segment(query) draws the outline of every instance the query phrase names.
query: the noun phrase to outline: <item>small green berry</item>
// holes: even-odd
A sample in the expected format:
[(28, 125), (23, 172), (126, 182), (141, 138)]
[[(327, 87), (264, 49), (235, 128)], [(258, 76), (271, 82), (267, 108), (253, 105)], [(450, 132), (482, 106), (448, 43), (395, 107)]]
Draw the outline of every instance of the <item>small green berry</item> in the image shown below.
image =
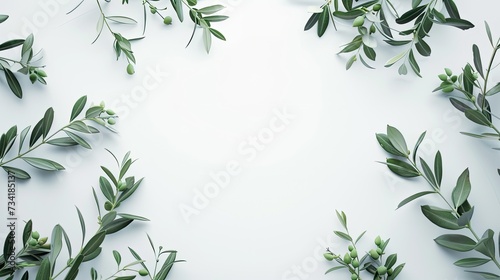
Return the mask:
[(377, 269), (378, 274), (381, 275), (385, 275), (387, 272), (387, 268), (384, 266), (379, 266)]
[(452, 75), (454, 76), (451, 76), (451, 80), (454, 84), (458, 79), (459, 78), (455, 75)]
[(105, 108), (105, 102), (103, 101), (101, 101), (99, 106), (102, 108)]
[(28, 242), (29, 246), (34, 247), (38, 245), (38, 241), (34, 239), (30, 239)]
[(356, 258), (354, 261), (353, 259), (352, 266), (355, 268), (359, 267), (360, 264), (358, 260)]
[(381, 4), (378, 3), (373, 6), (373, 11), (379, 11), (381, 8)]
[(326, 260), (331, 261), (334, 259), (334, 255), (332, 253), (328, 252), (324, 253), (323, 256), (324, 256)]
[(357, 250), (356, 251), (355, 249), (351, 251), (350, 254), (351, 258), (357, 258), (358, 255)]
[(351, 275), (351, 280), (357, 280), (358, 279), (358, 275), (354, 273)]
[(350, 264), (352, 261), (352, 259), (348, 253), (347, 252), (344, 256), (343, 260), (346, 264)]
[(448, 93), (452, 92), (454, 89), (455, 88), (451, 85), (449, 86), (447, 86), (442, 89), (443, 92)]
[(440, 80), (445, 81), (447, 81), (448, 80), (448, 76), (445, 74), (439, 74), (438, 76)]
[(363, 25), (364, 24), (365, 16), (363, 15), (361, 16), (356, 17), (354, 21), (353, 22), (353, 27), (359, 27)]
[(166, 16), (163, 21), (163, 22), (165, 25), (169, 25), (172, 24), (172, 17), (168, 16)]
[(387, 272), (387, 273), (390, 277), (393, 273), (393, 269), (388, 269)]
[(113, 118), (109, 118), (107, 121), (107, 122), (109, 125), (113, 125), (116, 124), (116, 120)]
[(370, 34), (372, 34), (376, 32), (376, 28), (375, 25), (371, 25), (370, 28)]
[(41, 237), (43, 238), (39, 238), (38, 241), (38, 245), (43, 245), (47, 242), (48, 238), (46, 237)]
[(142, 269), (138, 271), (139, 275), (141, 276), (145, 276), (149, 275), (148, 271), (146, 269)]
[(372, 249), (369, 251), (369, 253), (371, 257), (372, 258), (376, 260), (379, 258), (379, 255), (376, 250)]
[(378, 246), (380, 246), (382, 243), (381, 237), (379, 236), (377, 236), (374, 241), (374, 243)]
[(105, 210), (110, 211), (113, 207), (112, 203), (108, 201), (106, 201), (104, 205)]
[(113, 110), (109, 109), (108, 110), (107, 108), (106, 113), (111, 116), (116, 114), (115, 113)]
[(349, 251), (352, 251), (354, 249), (353, 245), (349, 245), (348, 248)]
[(383, 252), (381, 248), (377, 248), (376, 251), (379, 255), (382, 255)]
[(39, 77), (35, 74), (33, 73), (29, 75), (29, 78), (32, 84), (36, 82), (38, 78)]
[(127, 66), (126, 70), (129, 75), (133, 75), (135, 72), (135, 70), (133, 64), (129, 63)]
[(40, 236), (40, 235), (37, 231), (33, 231), (31, 235), (32, 238), (36, 240), (38, 240)]
[(451, 76), (453, 74), (451, 69), (447, 68), (443, 69), (445, 70), (446, 75)]
[(150, 11), (153, 15), (154, 14), (157, 12), (157, 8), (153, 6), (150, 7)]

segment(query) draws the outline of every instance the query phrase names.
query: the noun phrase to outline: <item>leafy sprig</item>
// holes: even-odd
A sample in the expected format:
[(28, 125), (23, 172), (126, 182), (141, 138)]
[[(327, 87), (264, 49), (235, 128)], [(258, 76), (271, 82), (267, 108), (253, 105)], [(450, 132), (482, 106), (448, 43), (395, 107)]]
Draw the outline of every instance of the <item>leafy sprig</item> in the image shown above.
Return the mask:
[[(139, 22), (132, 18), (125, 16), (110, 16), (105, 14), (100, 0), (96, 0), (100, 15), (97, 24), (97, 35), (93, 43), (99, 38), (105, 26), (114, 38), (113, 46), (118, 61), (122, 53), (126, 57), (127, 63), (127, 73), (131, 75), (135, 73), (134, 65), (136, 64), (136, 59), (132, 47), (131, 42), (137, 40), (143, 39), (146, 31), (148, 10), (151, 14), (159, 16), (165, 25), (172, 25), (172, 16), (163, 16), (162, 12), (168, 8), (162, 8), (151, 2), (156, 2), (160, 0), (142, 0), (144, 18), (143, 19), (143, 32), (141, 36), (134, 38), (128, 38), (117, 32), (112, 29), (112, 24), (135, 24)], [(205, 49), (209, 54), (212, 43), (212, 37), (225, 41), (225, 36), (219, 31), (211, 26), (212, 23), (225, 21), (228, 17), (224, 15), (215, 15), (225, 7), (221, 5), (213, 5), (200, 8), (196, 8), (197, 0), (171, 0), (170, 2), (179, 20), (184, 22), (184, 7), (189, 8), (189, 15), (194, 25), (193, 31), (186, 47), (191, 43), (198, 27), (203, 28), (203, 41)], [(70, 13), (80, 6), (86, 0), (82, 0)], [(122, 4), (128, 4), (129, 0), (122, 0)], [(111, 0), (105, 0), (107, 3)]]
[[(36, 62), (42, 57), (36, 58), (40, 55), (34, 53), (33, 49), (34, 37), (32, 33), (24, 39), (15, 39), (9, 40), (0, 44), (0, 52), (18, 47), (21, 47), (20, 59), (16, 59), (0, 56), (0, 70), (4, 72), (5, 78), (12, 93), (19, 98), (23, 98), (23, 91), (18, 79), (14, 73), (16, 71), (29, 77), (29, 80), (33, 83), (38, 82), (45, 85), (47, 75), (45, 71), (43, 70), (44, 66), (36, 65)], [(0, 23), (2, 23), (8, 19), (9, 15), (0, 15)], [(15, 70), (16, 66), (18, 70)]]
[(482, 60), (479, 47), (475, 44), (472, 46), (473, 60), (473, 64), (467, 63), (458, 76), (453, 74), (452, 70), (445, 68), (445, 73), (439, 75), (439, 79), (443, 82), (433, 91), (440, 91), (447, 93), (457, 92), (461, 96), (454, 96), (450, 97), (451, 104), (458, 110), (464, 114), (466, 118), (473, 122), (482, 126), (488, 127), (490, 131), (479, 134), (466, 132), (461, 133), (472, 137), (489, 139), (500, 140), (500, 129), (495, 126), (493, 118), (500, 119), (492, 111), (488, 98), (500, 92), (500, 82), (491, 86), (490, 75), (495, 66), (496, 57), (500, 46), (500, 38), (495, 41), (492, 38), (491, 31), (489, 26), (485, 21), (485, 26), (487, 35), (492, 48), (492, 52), (486, 68), (483, 68)]
[(368, 252), (361, 256), (356, 245), (367, 231), (362, 232), (355, 240), (350, 234), (347, 225), (347, 215), (342, 211), (336, 211), (337, 217), (345, 231), (334, 231), (335, 235), (349, 243), (347, 252), (343, 255), (332, 253), (328, 247), (326, 253), (324, 253), (324, 257), (329, 261), (335, 260), (339, 265), (327, 270), (325, 274), (335, 271), (345, 269), (349, 271), (351, 280), (361, 280), (363, 271), (371, 275), (371, 278), (376, 279), (390, 280), (395, 279), (400, 273), (404, 267), (404, 263), (396, 266), (397, 260), (397, 254), (391, 254), (384, 260), (385, 251), (390, 239), (384, 241), (378, 235), (374, 240), (375, 248), (370, 249)]
[[(405, 178), (422, 177), (432, 189), (418, 192), (401, 201), (398, 206), (399, 208), (421, 197), (429, 195), (436, 195), (442, 202), (440, 206), (422, 205), (421, 210), (424, 216), (435, 225), (444, 229), (459, 231), (457, 230), (467, 231), (469, 235), (459, 234), (444, 234), (434, 239), (437, 244), (445, 248), (460, 252), (469, 252), (476, 251), (479, 255), (475, 254), (457, 261), (454, 264), (460, 267), (473, 268), (492, 262), (500, 273), (500, 263), (497, 258), (495, 251), (494, 231), (488, 228), (481, 237), (471, 223), (475, 208), (469, 203), (468, 198), (472, 190), (469, 171), (465, 169), (459, 177), (449, 199), (442, 193), (441, 184), (443, 176), (443, 163), (440, 151), (435, 154), (433, 168), (420, 156), (417, 161), (418, 149), (425, 137), (426, 133), (422, 133), (418, 139), (412, 153), (407, 147), (406, 140), (399, 130), (387, 125), (387, 133), (376, 133), (377, 140), (383, 149), (392, 156), (383, 163), (395, 174)], [(499, 279), (500, 275), (487, 271), (466, 271), (477, 274), (486, 279)]]
[[(134, 161), (130, 157), (130, 153), (126, 153), (120, 164), (117, 159), (118, 172), (114, 174), (106, 167), (100, 166), (107, 177), (101, 176), (99, 180), (99, 186), (102, 194), (107, 201), (102, 206), (100, 202), (96, 191), (93, 187), (93, 194), (98, 212), (97, 223), (99, 229), (87, 240), (87, 226), (84, 218), (80, 210), (76, 208), (81, 230), (81, 238), (80, 247), (76, 254), (73, 254), (73, 245), (70, 238), (62, 226), (58, 224), (53, 228), (50, 240), (46, 237), (41, 237), (37, 231), (33, 231), (33, 224), (30, 219), (24, 227), (22, 239), (24, 245), (16, 254), (13, 261), (10, 257), (14, 253), (13, 232), (8, 235), (4, 244), (3, 254), (0, 258), (0, 277), (8, 276), (9, 280), (13, 279), (15, 272), (23, 273), (22, 280), (29, 279), (30, 272), (36, 274), (36, 279), (56, 279), (62, 277), (66, 280), (73, 280), (79, 275), (81, 264), (96, 259), (102, 252), (102, 245), (107, 236), (122, 230), (134, 221), (150, 221), (146, 218), (117, 211), (123, 202), (132, 196), (142, 183), (143, 178), (136, 180), (134, 176), (126, 176), (129, 169)], [(151, 238), (147, 236), (155, 254), (155, 272), (150, 272), (145, 265), (145, 260), (139, 257), (133, 249), (129, 249), (135, 260), (121, 267), (122, 256), (116, 249), (112, 252), (118, 267), (117, 272), (106, 278), (118, 280), (133, 279), (138, 275), (143, 276), (149, 275), (152, 280), (165, 280), (175, 262), (179, 262), (176, 258), (176, 251), (165, 251), (160, 247), (157, 254)], [(62, 252), (66, 246), (68, 258), (61, 268), (57, 264)], [(157, 272), (156, 267), (162, 254), (168, 255), (161, 269)], [(92, 267), (90, 273), (92, 280), (101, 279), (96, 269)], [(126, 276), (118, 276), (121, 272), (132, 273)]]
[[(464, 30), (474, 27), (472, 23), (461, 18), (457, 7), (453, 0), (431, 0), (424, 3), (420, 0), (413, 0), (411, 9), (402, 13), (398, 12), (390, 0), (381, 0), (361, 1), (356, 5), (350, 0), (341, 0), (341, 8), (338, 0), (327, 0), (319, 9), (315, 9), (303, 29), (308, 30), (317, 25), (317, 33), (319, 37), (323, 36), (331, 22), (336, 30), (336, 21), (349, 21), (358, 34), (348, 43), (342, 46), (340, 53), (355, 53), (347, 60), (346, 69), (350, 68), (354, 62), (359, 60), (367, 67), (373, 69), (369, 62), (376, 60), (377, 37), (389, 45), (395, 47), (408, 45), (406, 50), (394, 56), (385, 63), (384, 67), (390, 67), (402, 61), (398, 70), (399, 74), (407, 75), (409, 66), (416, 75), (421, 76), (420, 67), (415, 57), (415, 51), (425, 57), (430, 56), (431, 48), (425, 39), (429, 34), (434, 24), (441, 24), (456, 27)], [(397, 30), (389, 25), (390, 19), (394, 19), (394, 23), (403, 28), (403, 30)], [(442, 11), (439, 4), (444, 3), (446, 12)], [(412, 27), (405, 29), (406, 25), (413, 23)], [(392, 32), (397, 32), (398, 36), (394, 36)]]
[[(62, 147), (79, 146), (88, 149), (92, 148), (88, 142), (82, 135), (90, 135), (100, 133), (99, 129), (88, 123), (93, 123), (115, 132), (111, 126), (115, 124), (117, 116), (112, 109), (106, 109), (104, 103), (89, 107), (86, 111), (84, 117), (78, 118), (86, 107), (87, 97), (83, 96), (77, 100), (73, 107), (69, 121), (71, 122), (50, 134), (54, 118), (54, 112), (53, 108), (47, 109), (43, 117), (33, 127), (29, 126), (25, 128), (19, 133), (16, 125), (12, 126), (9, 130), (0, 136), (0, 167), (14, 176), (19, 179), (27, 179), (31, 178), (28, 172), (20, 168), (9, 165), (16, 161), (21, 160), (34, 167), (46, 171), (56, 171), (65, 170), (64, 166), (59, 163), (49, 159), (40, 157), (31, 157), (32, 152), (45, 145), (50, 145)], [(17, 141), (17, 149), (13, 149)], [(66, 136), (59, 136), (64, 133)]]

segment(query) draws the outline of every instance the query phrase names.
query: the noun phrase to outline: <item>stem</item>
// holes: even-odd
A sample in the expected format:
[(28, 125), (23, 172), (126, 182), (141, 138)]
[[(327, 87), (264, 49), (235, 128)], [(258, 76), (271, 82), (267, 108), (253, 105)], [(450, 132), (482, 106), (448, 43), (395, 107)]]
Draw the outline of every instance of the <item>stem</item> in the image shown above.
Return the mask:
[[(46, 138), (41, 141), (40, 143), (33, 146), (26, 151), (22, 153), (20, 153), (16, 156), (7, 161), (3, 162), (3, 158), (0, 162), (0, 167), (11, 162), (20, 158), (33, 151), (42, 145), (46, 144), (50, 139), (54, 137), (54, 136), (70, 126), (73, 122), (71, 122), (55, 132)], [(85, 118), (80, 120), (81, 121), (85, 121), (90, 119)]]
[[(486, 95), (487, 87), (489, 76), (491, 72), (493, 63), (497, 52), (498, 51), (498, 47), (495, 47), (490, 59), (487, 70), (486, 75), (484, 78), (484, 85), (482, 90), (483, 94), (483, 98), (481, 106), (481, 108), (483, 111), (486, 104)], [(497, 132), (499, 131), (495, 129)]]

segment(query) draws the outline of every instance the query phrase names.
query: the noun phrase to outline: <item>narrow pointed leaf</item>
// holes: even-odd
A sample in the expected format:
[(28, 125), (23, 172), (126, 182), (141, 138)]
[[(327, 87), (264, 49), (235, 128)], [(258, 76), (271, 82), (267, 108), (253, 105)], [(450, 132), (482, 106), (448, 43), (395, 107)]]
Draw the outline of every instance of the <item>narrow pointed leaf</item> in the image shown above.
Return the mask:
[(475, 44), (473, 44), (473, 55), (474, 65), (479, 74), (484, 78), (482, 63), (479, 49), (477, 45)]
[(436, 192), (432, 191), (423, 191), (410, 196), (399, 203), (397, 209), (398, 209), (410, 202), (420, 197), (430, 194), (434, 194)]
[(330, 11), (328, 6), (323, 7), (323, 11), (320, 15), (318, 21), (317, 33), (319, 37), (322, 37), (326, 31), (330, 20)]
[(23, 160), (34, 167), (42, 170), (49, 171), (58, 171), (66, 169), (60, 164), (54, 161), (46, 159), (41, 158), (27, 157), (22, 157)]
[(5, 171), (10, 173), (15, 177), (18, 179), (24, 180), (26, 179), (30, 179), (31, 177), (27, 172), (21, 169), (14, 167), (6, 166), (2, 166), (2, 167)]

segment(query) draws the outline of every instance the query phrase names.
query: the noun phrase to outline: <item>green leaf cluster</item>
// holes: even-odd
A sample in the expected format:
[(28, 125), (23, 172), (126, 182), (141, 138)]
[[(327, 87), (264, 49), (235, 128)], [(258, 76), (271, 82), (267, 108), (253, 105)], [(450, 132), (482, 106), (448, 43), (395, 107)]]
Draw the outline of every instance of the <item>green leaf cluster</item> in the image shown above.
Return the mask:
[[(376, 133), (376, 138), (383, 149), (393, 157), (389, 158), (383, 163), (396, 175), (407, 178), (422, 177), (432, 189), (418, 192), (401, 201), (398, 206), (399, 208), (421, 197), (432, 194), (437, 196), (442, 200), (443, 204), (438, 206), (430, 205), (421, 205), (421, 212), (431, 222), (440, 228), (457, 231), (468, 231), (469, 235), (459, 234), (443, 234), (434, 240), (439, 246), (459, 252), (477, 252), (469, 257), (461, 259), (454, 263), (458, 266), (468, 268), (478, 267), (488, 263), (494, 263), (500, 272), (500, 265), (495, 250), (494, 231), (488, 228), (480, 238), (471, 223), (475, 208), (469, 203), (468, 199), (472, 190), (469, 170), (465, 169), (458, 178), (452, 190), (450, 199), (446, 199), (442, 191), (441, 186), (443, 175), (443, 163), (441, 153), (437, 152), (434, 158), (433, 168), (421, 157), (416, 160), (419, 146), (425, 138), (425, 132), (421, 134), (412, 153), (406, 150), (406, 141), (401, 133), (395, 127), (387, 126), (387, 133)], [(482, 276), (487, 279), (498, 279), (500, 275), (487, 271), (467, 271)]]
[[(118, 170), (117, 174), (113, 174), (108, 167), (100, 166), (107, 177), (101, 176), (99, 180), (101, 195), (107, 200), (102, 210), (97, 192), (93, 188), (93, 194), (99, 214), (97, 218), (98, 228), (91, 237), (87, 239), (87, 228), (85, 219), (77, 206), (76, 210), (81, 230), (81, 239), (78, 250), (74, 251), (74, 245), (69, 236), (62, 226), (58, 224), (54, 226), (50, 237), (41, 237), (37, 231), (33, 231), (33, 224), (31, 220), (27, 221), (23, 231), (23, 246), (15, 255), (14, 261), (6, 259), (13, 254), (15, 249), (10, 233), (5, 240), (3, 253), (0, 257), (0, 277), (6, 277), (10, 280), (14, 278), (15, 273), (22, 273), (22, 280), (29, 279), (30, 273), (35, 275), (35, 280), (52, 280), (60, 277), (66, 280), (73, 280), (80, 274), (83, 263), (96, 259), (102, 252), (102, 245), (107, 237), (112, 234), (121, 231), (134, 221), (149, 221), (148, 219), (140, 216), (117, 211), (121, 203), (133, 195), (141, 184), (143, 178), (136, 180), (134, 176), (126, 176), (129, 169), (134, 161), (130, 157), (130, 152), (124, 156), (120, 164), (117, 159)], [(155, 280), (165, 280), (173, 265), (180, 260), (176, 259), (177, 252), (172, 250), (165, 250), (160, 246), (157, 250), (148, 234), (148, 239), (155, 257), (154, 270), (149, 270), (144, 261), (133, 249), (128, 248), (134, 260), (122, 266), (122, 256), (118, 251), (113, 250), (113, 256), (117, 264), (117, 271), (106, 279), (134, 279), (137, 275), (148, 276)], [(62, 259), (61, 252), (65, 246), (68, 258), (61, 269), (55, 264)], [(90, 279), (103, 279), (93, 266), (90, 270)], [(163, 254), (167, 256), (161, 268), (157, 267)], [(106, 206), (110, 201), (113, 201), (110, 208)]]
[(17, 125), (12, 126), (9, 130), (0, 136), (0, 167), (14, 176), (19, 179), (30, 179), (31, 177), (29, 173), (19, 167), (12, 166), (11, 163), (21, 160), (35, 168), (46, 171), (56, 171), (65, 170), (64, 166), (59, 163), (47, 158), (30, 155), (42, 146), (49, 145), (61, 147), (80, 146), (87, 149), (92, 149), (90, 143), (86, 140), (84, 135), (91, 135), (101, 133), (98, 128), (89, 123), (104, 127), (114, 132), (116, 131), (111, 127), (114, 124), (117, 117), (113, 111), (104, 107), (104, 104), (96, 106), (92, 106), (87, 109), (84, 117), (77, 119), (82, 113), (86, 105), (87, 97), (83, 96), (76, 101), (73, 107), (70, 118), (70, 122), (66, 125), (52, 133), (51, 130), (55, 114), (53, 108), (48, 108), (43, 116), (33, 127), (29, 126), (18, 132)]
[[(441, 0), (420, 1), (412, 1), (411, 9), (400, 14), (391, 0), (377, 0), (357, 1), (356, 6), (351, 0), (326, 0), (319, 10), (313, 12), (303, 29), (308, 30), (317, 25), (317, 33), (320, 38), (325, 34), (330, 22), (336, 28), (335, 21), (348, 21), (357, 30), (357, 34), (351, 41), (343, 46), (339, 53), (352, 53), (346, 64), (346, 69), (350, 68), (355, 61), (361, 61), (364, 66), (373, 69), (369, 62), (374, 62), (376, 58), (377, 39), (381, 39), (390, 46), (397, 47), (407, 45), (407, 49), (391, 58), (385, 63), (385, 67), (390, 67), (402, 61), (398, 69), (399, 74), (404, 75), (408, 74), (408, 65), (417, 76), (421, 77), (420, 68), (415, 56), (415, 52), (426, 58), (431, 55), (431, 47), (425, 40), (428, 36), (434, 24), (441, 24), (455, 27), (464, 30), (474, 27), (473, 23), (461, 18), (457, 6), (453, 0), (442, 0), (446, 11), (436, 10)], [(389, 25), (390, 19), (394, 19), (393, 23)], [(402, 29), (398, 31), (395, 26)], [(410, 28), (406, 26), (412, 24)]]
[[(11, 39), (0, 44), (0, 52), (21, 46), (20, 59), (13, 59), (6, 57), (0, 57), (0, 71), (3, 71), (7, 83), (11, 91), (16, 97), (21, 98), (23, 97), (23, 91), (18, 79), (14, 73), (15, 72), (26, 75), (32, 83), (38, 82), (42, 84), (46, 85), (46, 79), (47, 75), (42, 66), (34, 64), (38, 59), (38, 54), (34, 54), (33, 48), (34, 38), (33, 34), (29, 34), (27, 38), (23, 39)], [(10, 18), (6, 15), (0, 15), (0, 24)], [(18, 66), (17, 70), (13, 69)]]
[(362, 279), (362, 274), (365, 273), (371, 275), (373, 279), (388, 280), (395, 279), (403, 269), (405, 264), (396, 265), (397, 261), (397, 254), (392, 254), (385, 258), (386, 252), (386, 248), (390, 239), (384, 241), (378, 235), (374, 240), (374, 248), (362, 253), (358, 250), (357, 245), (361, 238), (365, 235), (366, 230), (356, 238), (350, 235), (347, 223), (347, 215), (342, 211), (336, 211), (337, 217), (343, 228), (343, 231), (334, 231), (334, 234), (348, 243), (347, 252), (343, 255), (334, 253), (328, 248), (324, 255), (325, 259), (329, 261), (335, 261), (339, 264), (326, 271), (326, 274), (339, 270), (347, 270), (352, 280)]
[[(167, 16), (163, 14), (168, 8), (159, 8), (157, 3), (152, 2), (160, 2), (160, 0), (142, 0), (143, 12), (143, 29), (142, 36), (134, 38), (128, 38), (120, 33), (113, 30), (113, 24), (138, 24), (137, 20), (124, 15), (112, 16), (106, 14), (100, 0), (96, 1), (100, 13), (96, 28), (98, 34), (93, 42), (98, 39), (105, 28), (110, 32), (114, 39), (113, 47), (118, 61), (122, 53), (127, 61), (127, 73), (131, 75), (135, 73), (134, 65), (136, 64), (136, 59), (130, 42), (143, 39), (145, 35), (148, 17), (148, 13), (159, 17), (165, 25), (171, 25), (173, 20), (171, 16)], [(212, 45), (212, 37), (225, 41), (225, 36), (218, 30), (212, 27), (212, 23), (220, 22), (228, 19), (228, 16), (216, 14), (225, 8), (219, 4), (207, 6), (202, 8), (197, 8), (197, 0), (170, 0), (170, 4), (180, 22), (184, 22), (184, 10), (186, 7), (189, 11), (189, 16), (194, 24), (192, 35), (188, 42), (187, 47), (191, 42), (199, 26), (203, 29), (203, 43), (206, 51), (209, 53)], [(82, 0), (70, 13), (77, 9), (85, 0)], [(122, 0), (122, 4), (128, 4), (128, 0)], [(111, 2), (110, 0), (105, 2)]]

